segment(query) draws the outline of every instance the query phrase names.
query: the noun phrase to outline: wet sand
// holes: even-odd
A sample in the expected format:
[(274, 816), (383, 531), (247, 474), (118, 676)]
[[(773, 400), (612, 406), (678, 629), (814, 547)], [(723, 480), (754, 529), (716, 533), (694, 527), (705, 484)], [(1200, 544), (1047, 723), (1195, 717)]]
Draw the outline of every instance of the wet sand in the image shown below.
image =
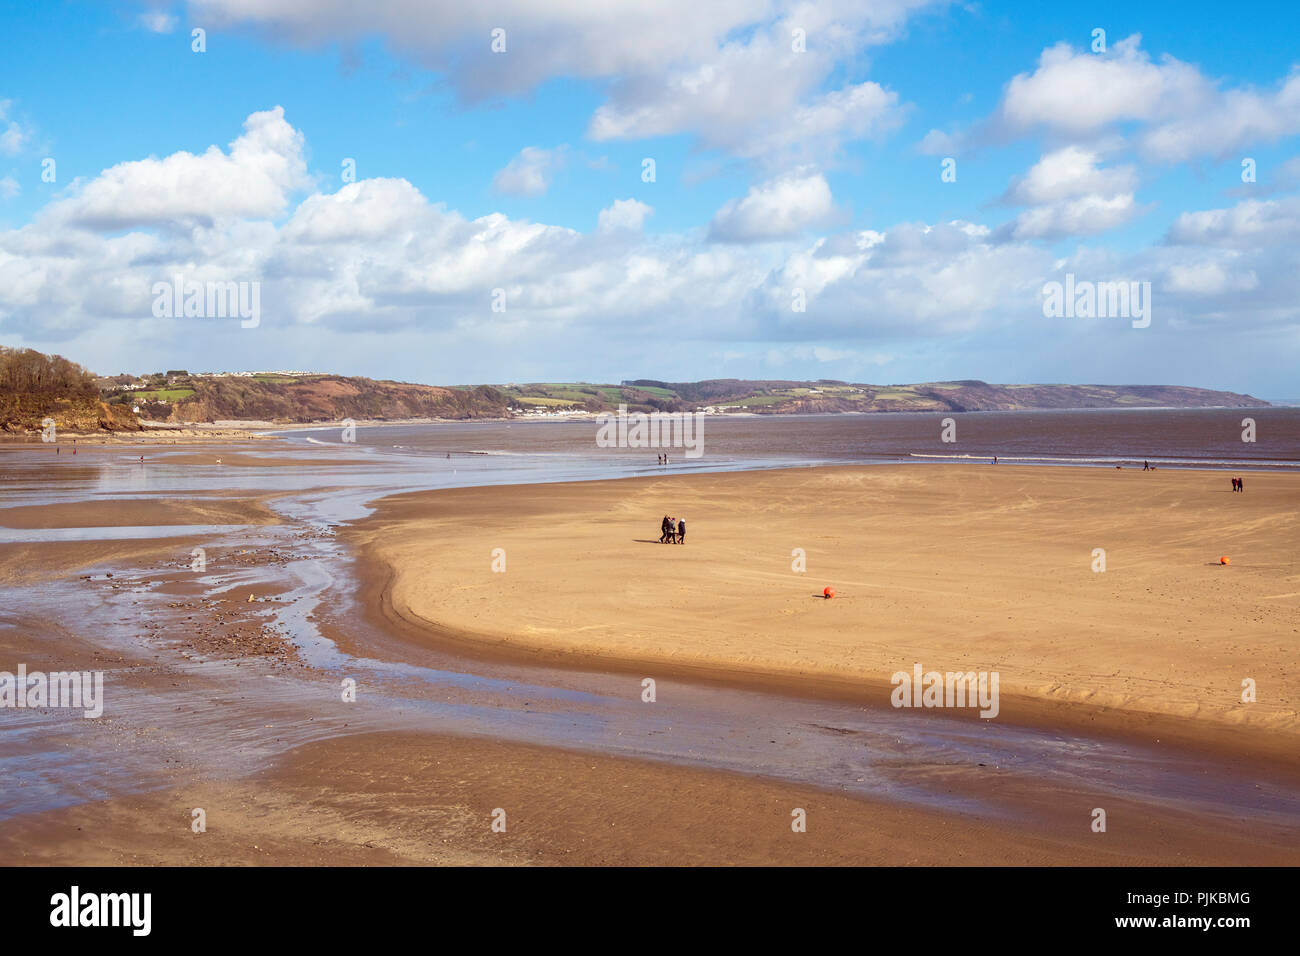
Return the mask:
[(134, 501), (116, 499), (107, 507), (103, 502), (83, 501), (52, 505), (40, 505), (0, 508), (0, 528), (29, 529), (232, 524), (255, 525), (272, 524), (279, 521), (262, 500), (178, 499), (153, 497)]
[[(0, 865), (931, 865), (1135, 865), (1296, 864), (1300, 852), (1279, 834), (1252, 831), (1229, 822), (1210, 829), (1188, 819), (1108, 799), (1108, 832), (1091, 832), (1088, 798), (1072, 806), (1034, 807), (1034, 822), (1000, 823), (922, 811), (825, 791), (733, 774), (484, 740), (409, 734), (366, 734), (310, 744), (294, 751), (274, 770), (245, 780), (203, 782), (142, 796), (92, 803), (0, 824)], [(206, 811), (206, 833), (191, 831), (195, 807)], [(493, 813), (505, 810), (505, 833), (492, 832)], [(806, 832), (792, 830), (795, 809), (805, 811)]]
[[(1300, 740), (1300, 675), (1294, 664), (1300, 621), (1300, 478), (1281, 474), (1251, 474), (1247, 494), (1233, 494), (1223, 472), (929, 465), (821, 468), (419, 493), (389, 498), (349, 535), (363, 556), (369, 601), (412, 640), (445, 644), (466, 652), (524, 657), (571, 665), (748, 681), (796, 694), (837, 693), (886, 707), (890, 675), (920, 662), (926, 670), (1000, 672), (1003, 719), (1095, 728), (1295, 762)], [(682, 547), (655, 542), (663, 514), (686, 517), (689, 533)], [(1256, 681), (1258, 701), (1242, 703), (1242, 680)], [(1106, 550), (1106, 571), (1093, 572), (1095, 547)], [(506, 572), (493, 572), (493, 550), (504, 551)], [(807, 572), (791, 570), (802, 548)]]

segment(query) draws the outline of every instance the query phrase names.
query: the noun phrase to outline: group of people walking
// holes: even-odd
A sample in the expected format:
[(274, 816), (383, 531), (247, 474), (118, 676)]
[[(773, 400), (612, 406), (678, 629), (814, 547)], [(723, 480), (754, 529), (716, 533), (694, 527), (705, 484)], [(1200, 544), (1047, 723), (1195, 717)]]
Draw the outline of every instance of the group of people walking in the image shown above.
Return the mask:
[(1232, 486), (1233, 492), (1244, 492), (1243, 479), (1236, 477), (1232, 477)]
[(684, 519), (678, 519), (666, 515), (661, 522), (661, 532), (660, 543), (669, 543), (684, 544), (686, 529)]

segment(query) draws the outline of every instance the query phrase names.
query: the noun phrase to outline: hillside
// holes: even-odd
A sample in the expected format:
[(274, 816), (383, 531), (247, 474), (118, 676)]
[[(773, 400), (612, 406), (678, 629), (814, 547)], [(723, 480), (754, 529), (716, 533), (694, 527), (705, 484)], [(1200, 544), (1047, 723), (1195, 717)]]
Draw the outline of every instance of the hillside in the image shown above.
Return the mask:
[(996, 385), (974, 380), (888, 386), (827, 381), (810, 382), (722, 379), (688, 383), (673, 383), (650, 380), (625, 381), (621, 386), (547, 385), (507, 386), (502, 389), (521, 406), (542, 409), (579, 408), (590, 411), (608, 410), (621, 402), (637, 410), (685, 411), (707, 406), (721, 412), (769, 414), (923, 411), (944, 412), (1034, 409), (1153, 407), (1263, 407), (1269, 404), (1250, 395), (1179, 386), (1025, 385)]
[(94, 377), (89, 371), (61, 356), (51, 356), (29, 349), (16, 349), (0, 346), (0, 432), (20, 434), (42, 431), (44, 421), (53, 420), (56, 431), (82, 432), (138, 430), (141, 426), (128, 407), (111, 406), (103, 401)]
[(423, 418), (464, 419), (508, 417), (506, 397), (492, 387), (452, 388), (327, 375), (282, 376), (263, 374), (255, 376), (191, 377), (172, 381), (169, 387), (127, 392), (123, 400), (134, 402), (149, 419), (186, 423), (238, 420), (302, 423), (343, 420), (393, 420)]
[(42, 421), (51, 417), (62, 431), (126, 431), (142, 429), (141, 420), (174, 424), (249, 421), (294, 424), (344, 420), (491, 419), (582, 414), (616, 410), (621, 405), (638, 412), (708, 410), (715, 413), (781, 414), (1152, 407), (1264, 407), (1267, 403), (1248, 395), (1180, 386), (998, 385), (973, 380), (902, 385), (876, 385), (824, 380), (815, 382), (724, 379), (673, 383), (651, 380), (626, 381), (620, 384), (542, 383), (445, 387), (305, 372), (192, 374), (184, 370), (100, 378), (60, 356), (0, 347), (0, 429), (12, 433), (40, 432)]

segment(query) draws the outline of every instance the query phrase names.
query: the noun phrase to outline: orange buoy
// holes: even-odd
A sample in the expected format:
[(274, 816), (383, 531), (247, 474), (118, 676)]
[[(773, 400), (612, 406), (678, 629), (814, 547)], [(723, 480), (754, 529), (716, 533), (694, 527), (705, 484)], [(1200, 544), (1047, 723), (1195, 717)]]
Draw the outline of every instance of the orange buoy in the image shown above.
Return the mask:
[(1221, 565), (1227, 565), (1231, 562), (1228, 556), (1221, 556), (1219, 560)]
[(835, 589), (829, 586), (825, 588), (823, 593), (825, 598), (828, 599), (833, 598), (835, 594)]

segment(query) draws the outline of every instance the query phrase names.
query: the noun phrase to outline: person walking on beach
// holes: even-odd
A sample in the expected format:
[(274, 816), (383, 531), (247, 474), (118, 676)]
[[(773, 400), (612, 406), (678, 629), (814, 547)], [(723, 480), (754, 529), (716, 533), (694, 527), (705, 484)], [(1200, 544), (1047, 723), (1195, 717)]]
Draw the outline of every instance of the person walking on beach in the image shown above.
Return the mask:
[(1237, 483), (1237, 491), (1244, 493), (1244, 482), (1242, 478), (1239, 477), (1236, 479)]
[(1151, 470), (1149, 463), (1149, 461), (1144, 460), (1144, 471), (1148, 471)]
[(671, 523), (672, 519), (668, 516), (664, 516), (661, 523), (661, 535), (659, 541), (660, 543), (664, 543), (668, 540), (668, 536), (670, 532)]
[(677, 523), (677, 544), (684, 544), (686, 529), (684, 519), (679, 519)]

